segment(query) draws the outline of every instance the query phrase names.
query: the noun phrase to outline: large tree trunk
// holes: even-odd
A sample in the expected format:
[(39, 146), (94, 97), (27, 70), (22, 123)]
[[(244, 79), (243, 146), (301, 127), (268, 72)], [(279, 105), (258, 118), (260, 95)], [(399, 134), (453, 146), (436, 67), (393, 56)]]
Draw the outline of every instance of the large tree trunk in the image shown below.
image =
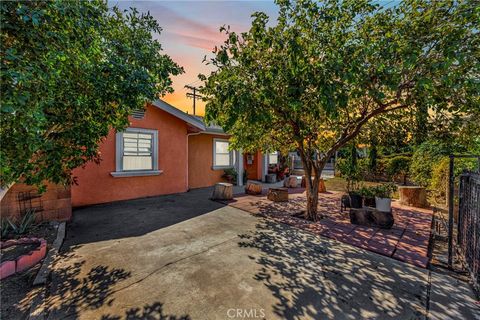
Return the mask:
[[(306, 188), (307, 206), (305, 214), (305, 219), (312, 221), (318, 221), (318, 195), (319, 181), (321, 170), (315, 161), (315, 160), (305, 157), (305, 153), (301, 152), (301, 157), (305, 173)], [(313, 173), (313, 179), (311, 178)]]
[(316, 222), (318, 219), (318, 183), (314, 183), (309, 189), (308, 186), (308, 181), (307, 184), (307, 208), (305, 216), (305, 219)]

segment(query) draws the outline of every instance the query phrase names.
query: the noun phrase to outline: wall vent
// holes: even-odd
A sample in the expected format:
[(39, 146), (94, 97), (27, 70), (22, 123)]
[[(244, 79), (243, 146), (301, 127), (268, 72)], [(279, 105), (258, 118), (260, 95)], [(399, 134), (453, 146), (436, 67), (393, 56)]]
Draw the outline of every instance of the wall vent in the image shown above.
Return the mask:
[(143, 119), (145, 115), (145, 110), (141, 109), (137, 109), (139, 110), (134, 110), (132, 113), (132, 117), (136, 119)]

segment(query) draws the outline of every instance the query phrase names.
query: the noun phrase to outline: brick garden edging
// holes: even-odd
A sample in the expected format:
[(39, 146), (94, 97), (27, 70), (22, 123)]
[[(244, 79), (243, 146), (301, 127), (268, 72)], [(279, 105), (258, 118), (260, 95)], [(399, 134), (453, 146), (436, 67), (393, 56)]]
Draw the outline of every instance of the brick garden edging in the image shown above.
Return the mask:
[(33, 244), (38, 243), (39, 245), (36, 249), (31, 251), (27, 254), (22, 255), (14, 260), (3, 261), (0, 265), (0, 279), (3, 279), (12, 275), (18, 273), (22, 272), (30, 268), (36, 264), (44, 258), (46, 254), (47, 244), (46, 240), (40, 238), (36, 238), (32, 237), (30, 238), (26, 238), (14, 239), (0, 242), (0, 248), (6, 248), (14, 245), (29, 244)]

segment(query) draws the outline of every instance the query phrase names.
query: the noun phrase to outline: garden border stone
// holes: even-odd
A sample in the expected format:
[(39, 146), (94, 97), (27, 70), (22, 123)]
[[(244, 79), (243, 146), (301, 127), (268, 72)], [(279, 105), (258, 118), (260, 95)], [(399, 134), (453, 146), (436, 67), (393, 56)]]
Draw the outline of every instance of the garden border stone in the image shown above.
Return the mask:
[(65, 226), (66, 226), (65, 222), (58, 223), (57, 232), (57, 236), (55, 240), (52, 245), (52, 247), (49, 251), (46, 258), (45, 258), (39, 271), (37, 274), (35, 279), (33, 283), (34, 286), (40, 285), (44, 285), (46, 283), (48, 276), (50, 272), (50, 265), (53, 261), (55, 256), (57, 255), (60, 248), (63, 243), (65, 235)]
[(57, 236), (52, 246), (43, 262), (41, 267), (33, 283), (33, 286), (39, 286), (39, 292), (33, 297), (31, 305), (29, 310), (29, 314), (27, 318), (29, 320), (46, 319), (45, 310), (45, 306), (44, 304), (46, 296), (46, 285), (48, 277), (51, 271), (51, 266), (61, 247), (63, 243), (65, 236), (66, 226), (66, 222), (60, 222), (57, 227)]
[(46, 254), (47, 244), (46, 240), (41, 238), (30, 237), (28, 238), (24, 238), (8, 240), (4, 242), (1, 242), (0, 247), (5, 248), (15, 245), (22, 244), (28, 244), (39, 243), (38, 247), (26, 254), (20, 256), (14, 260), (3, 261), (0, 265), (0, 279), (3, 279), (16, 273), (19, 273), (27, 270), (36, 264), (44, 258)]

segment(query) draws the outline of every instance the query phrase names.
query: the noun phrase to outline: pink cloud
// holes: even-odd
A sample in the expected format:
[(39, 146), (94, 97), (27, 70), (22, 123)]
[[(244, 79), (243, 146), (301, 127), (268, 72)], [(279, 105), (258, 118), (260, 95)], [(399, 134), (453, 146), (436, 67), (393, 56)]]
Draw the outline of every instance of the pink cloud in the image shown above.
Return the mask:
[(183, 43), (190, 46), (195, 47), (202, 49), (207, 50), (210, 52), (214, 49), (215, 46), (218, 46), (223, 42), (224, 38), (220, 37), (212, 38), (208, 38), (191, 35), (184, 34), (178, 33), (174, 33), (171, 35), (173, 35), (179, 39)]
[(181, 15), (165, 6), (157, 5), (155, 7), (149, 8), (152, 15), (156, 17), (163, 29), (163, 34), (173, 41), (182, 43), (186, 45), (195, 47), (211, 51), (215, 45), (220, 45), (225, 38), (224, 34), (220, 33), (219, 29), (212, 26), (194, 20)]

